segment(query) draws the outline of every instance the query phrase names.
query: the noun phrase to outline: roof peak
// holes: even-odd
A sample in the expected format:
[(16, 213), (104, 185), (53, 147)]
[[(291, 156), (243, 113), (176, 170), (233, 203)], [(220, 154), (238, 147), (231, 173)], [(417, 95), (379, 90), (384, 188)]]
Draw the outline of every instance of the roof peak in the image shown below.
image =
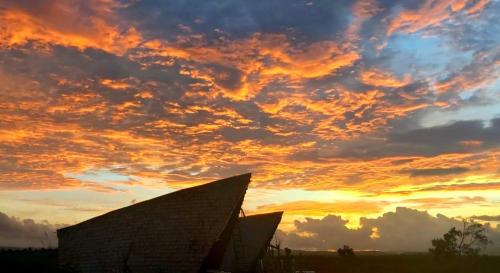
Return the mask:
[(109, 215), (135, 207), (144, 206), (150, 204), (154, 202), (161, 202), (161, 200), (171, 199), (184, 194), (191, 192), (203, 191), (207, 188), (223, 184), (238, 183), (239, 181), (240, 185), (236, 188), (241, 188), (242, 190), (241, 194), (244, 196), (249, 183), (251, 182), (251, 173), (245, 173), (243, 174), (234, 176), (221, 179), (203, 184), (195, 186), (182, 189), (155, 197), (123, 207), (116, 209), (92, 218), (83, 221), (74, 225), (69, 226), (58, 229), (58, 231), (67, 230), (72, 229), (85, 223), (93, 221), (100, 218), (105, 217)]
[(251, 173), (246, 173), (238, 175), (237, 175), (217, 180), (206, 183), (191, 187), (187, 188), (181, 189), (177, 191), (166, 194), (165, 195), (171, 194), (182, 191), (186, 190), (190, 190), (198, 188), (206, 187), (215, 184), (220, 184), (232, 182), (237, 181), (241, 181), (248, 185), (251, 181)]

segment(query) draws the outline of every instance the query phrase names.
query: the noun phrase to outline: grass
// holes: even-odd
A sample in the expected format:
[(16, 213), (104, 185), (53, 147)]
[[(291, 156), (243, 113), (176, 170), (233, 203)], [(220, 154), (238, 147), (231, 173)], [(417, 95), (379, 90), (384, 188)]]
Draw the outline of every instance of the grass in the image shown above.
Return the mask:
[(366, 255), (351, 257), (344, 257), (321, 255), (296, 255), (294, 261), (296, 270), (313, 270), (319, 273), (420, 273), (500, 273), (500, 256), (463, 257), (443, 260), (436, 260), (432, 256), (425, 254), (402, 254), (398, 255)]
[[(294, 264), (295, 270), (313, 270), (317, 273), (449, 273), (500, 273), (500, 256), (482, 256), (470, 258), (459, 258), (444, 260), (436, 260), (431, 255), (421, 254), (381, 255), (360, 255), (353, 257), (339, 257), (334, 255), (321, 253), (311, 253), (305, 254), (302, 253), (298, 254), (294, 254)], [(57, 250), (0, 250), (0, 272), (11, 273), (61, 273), (57, 268)]]
[(48, 273), (59, 272), (57, 268), (57, 250), (53, 249), (40, 249), (34, 250), (28, 249), (6, 250), (0, 250), (0, 272), (11, 273)]

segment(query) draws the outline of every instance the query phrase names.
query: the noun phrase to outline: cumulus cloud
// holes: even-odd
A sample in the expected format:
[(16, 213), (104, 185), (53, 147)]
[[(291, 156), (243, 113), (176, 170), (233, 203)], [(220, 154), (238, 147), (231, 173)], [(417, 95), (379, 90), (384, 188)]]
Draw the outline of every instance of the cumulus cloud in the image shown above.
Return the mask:
[[(433, 216), (426, 212), (398, 206), (394, 212), (388, 212), (376, 218), (360, 218), (360, 228), (352, 229), (345, 227), (348, 222), (340, 216), (328, 215), (321, 219), (307, 218), (303, 221), (295, 221), (295, 231), (287, 233), (279, 231), (278, 235), (286, 246), (299, 249), (334, 250), (346, 244), (356, 249), (373, 249), (392, 252), (427, 251), (431, 246), (431, 240), (440, 237), (452, 227), (460, 227), (462, 221), (439, 214)], [(500, 244), (500, 228), (486, 224), (487, 234), (494, 244)], [(499, 249), (494, 245), (488, 251), (496, 253)]]
[(19, 219), (14, 217), (10, 217), (0, 211), (0, 247), (42, 247), (46, 248), (51, 247), (57, 247), (57, 239), (56, 230), (64, 226), (50, 224), (46, 221), (40, 222), (38, 223), (31, 219)]

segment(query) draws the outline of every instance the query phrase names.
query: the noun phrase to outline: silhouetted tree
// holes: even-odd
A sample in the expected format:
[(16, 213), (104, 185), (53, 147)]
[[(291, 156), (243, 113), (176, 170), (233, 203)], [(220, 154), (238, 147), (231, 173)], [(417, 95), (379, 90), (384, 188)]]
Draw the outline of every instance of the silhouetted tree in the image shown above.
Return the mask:
[(285, 256), (283, 262), (283, 272), (287, 273), (291, 273), (295, 272), (294, 259), (292, 252), (290, 248), (285, 248)]
[(433, 248), (429, 248), (429, 252), (438, 257), (469, 256), (478, 255), (481, 250), (489, 243), (489, 241), (486, 235), (486, 230), (483, 225), (472, 220), (468, 220), (464, 219), (462, 229), (460, 230), (454, 227), (449, 230), (442, 238), (432, 240), (432, 244)]
[(338, 249), (337, 252), (339, 256), (344, 257), (350, 257), (354, 256), (354, 252), (352, 248), (346, 245), (342, 246), (344, 247)]

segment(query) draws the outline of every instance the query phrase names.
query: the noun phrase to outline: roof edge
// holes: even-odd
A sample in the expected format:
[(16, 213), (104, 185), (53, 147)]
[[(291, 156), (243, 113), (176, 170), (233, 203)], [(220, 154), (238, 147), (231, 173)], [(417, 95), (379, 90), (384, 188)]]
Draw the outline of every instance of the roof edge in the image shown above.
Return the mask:
[(277, 211), (273, 212), (269, 212), (257, 214), (247, 215), (243, 217), (239, 217), (242, 218), (256, 217), (263, 216), (261, 217), (266, 216), (278, 214), (281, 216), (284, 214), (284, 211)]
[(86, 222), (91, 221), (97, 218), (100, 218), (112, 213), (134, 206), (140, 205), (144, 203), (148, 202), (173, 194), (186, 191), (200, 188), (207, 187), (213, 184), (226, 183), (232, 180), (236, 180), (243, 179), (245, 182), (245, 188), (242, 193), (242, 199), (245, 196), (248, 186), (251, 181), (251, 172), (233, 176), (213, 181), (199, 185), (187, 188), (182, 189), (172, 192), (165, 194), (146, 200), (130, 205), (119, 208), (113, 210), (97, 216), (88, 219), (80, 222), (76, 224), (64, 227), (56, 230), (58, 237), (61, 232), (65, 232), (66, 230), (70, 230)]

